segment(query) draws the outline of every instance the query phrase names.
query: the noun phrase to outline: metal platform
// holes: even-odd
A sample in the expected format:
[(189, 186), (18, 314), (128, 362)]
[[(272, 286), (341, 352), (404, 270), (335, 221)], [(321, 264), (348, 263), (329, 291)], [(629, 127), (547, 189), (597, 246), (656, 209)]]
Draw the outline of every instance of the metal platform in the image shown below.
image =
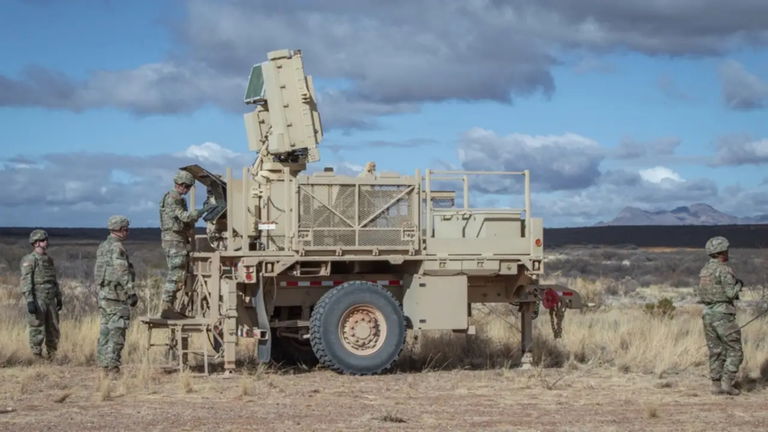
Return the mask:
[[(208, 319), (200, 318), (172, 319), (145, 316), (138, 319), (142, 324), (147, 326), (147, 348), (146, 353), (148, 361), (152, 364), (152, 357), (150, 353), (153, 348), (164, 347), (166, 350), (165, 354), (166, 364), (158, 365), (161, 369), (182, 371), (188, 367), (190, 354), (202, 357), (203, 361), (203, 375), (209, 375), (209, 361), (211, 356), (215, 357), (218, 355), (209, 353), (210, 348), (207, 342), (199, 342), (195, 348), (190, 341), (193, 335), (198, 334), (212, 335), (216, 338), (212, 323)], [(153, 342), (153, 330), (165, 330), (169, 331), (167, 340), (163, 342)]]

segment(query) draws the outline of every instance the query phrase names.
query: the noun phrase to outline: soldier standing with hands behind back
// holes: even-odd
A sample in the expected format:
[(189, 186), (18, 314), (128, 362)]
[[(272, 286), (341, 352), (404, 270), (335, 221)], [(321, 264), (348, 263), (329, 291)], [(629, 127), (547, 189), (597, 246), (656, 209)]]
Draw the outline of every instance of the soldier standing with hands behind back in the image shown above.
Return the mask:
[(23, 257), (21, 261), (21, 290), (26, 300), (27, 318), (29, 329), (29, 344), (34, 357), (42, 358), (42, 346), (44, 341), (47, 351), (48, 359), (53, 358), (57, 350), (60, 335), (59, 326), (59, 312), (62, 308), (62, 295), (57, 281), (53, 259), (47, 255), (48, 243), (48, 236), (45, 231), (37, 229), (30, 232), (29, 241), (34, 249), (31, 253)]
[(125, 342), (125, 334), (130, 323), (131, 307), (137, 306), (138, 298), (134, 290), (135, 272), (123, 243), (128, 236), (129, 220), (123, 216), (116, 215), (109, 217), (108, 226), (110, 233), (105, 241), (101, 243), (97, 251), (94, 278), (99, 290), (98, 294), (100, 315), (100, 329), (97, 350), (97, 360), (100, 366), (107, 372), (113, 374), (120, 373), (121, 355)]
[(198, 219), (214, 206), (207, 203), (201, 209), (189, 211), (184, 196), (189, 192), (195, 181), (194, 177), (188, 171), (179, 170), (174, 179), (174, 188), (164, 195), (160, 204), (160, 220), (162, 245), (167, 261), (168, 271), (162, 295), (161, 317), (167, 319), (178, 319), (186, 317), (174, 309), (174, 305), (178, 291), (185, 282), (188, 268), (190, 245), (190, 240), (193, 236), (194, 226)]
[(700, 280), (698, 291), (699, 299), (705, 306), (702, 317), (709, 356), (710, 377), (712, 381), (711, 390), (713, 394), (739, 395), (740, 391), (732, 386), (743, 358), (740, 329), (735, 319), (736, 309), (733, 301), (738, 299), (743, 283), (735, 277), (731, 268), (726, 264), (729, 260), (729, 243), (726, 238), (718, 236), (709, 239), (704, 247), (710, 258), (700, 272)]

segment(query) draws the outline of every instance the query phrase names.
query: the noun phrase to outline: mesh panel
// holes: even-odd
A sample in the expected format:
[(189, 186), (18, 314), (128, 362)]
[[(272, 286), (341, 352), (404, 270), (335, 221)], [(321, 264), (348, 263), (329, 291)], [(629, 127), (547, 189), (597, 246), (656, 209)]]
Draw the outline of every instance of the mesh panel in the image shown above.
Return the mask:
[[(396, 185), (365, 185), (360, 187), (360, 221), (361, 223), (381, 210), (396, 197), (404, 191), (408, 186)], [(389, 220), (394, 216), (401, 216), (405, 215), (407, 220), (410, 213), (408, 194), (400, 199), (394, 204), (375, 217), (372, 221), (365, 225), (367, 227), (375, 227), (380, 228), (391, 227), (400, 227), (403, 222), (401, 217), (395, 218), (398, 220)]]
[(361, 230), (359, 233), (359, 242), (360, 246), (407, 246), (411, 243), (406, 240), (402, 240), (401, 230), (397, 229), (377, 229), (375, 230)]
[[(406, 185), (360, 185), (358, 219), (355, 221), (355, 185), (300, 185), (299, 190), (299, 229), (312, 229), (312, 240), (300, 240), (307, 247), (330, 248), (350, 246), (375, 247), (408, 247), (412, 245), (412, 240), (402, 240), (402, 228), (415, 228), (413, 219), (416, 209), (411, 208), (411, 194), (407, 194), (390, 205), (391, 201), (410, 187)], [(359, 231), (359, 243), (355, 241), (355, 228), (364, 228)], [(363, 226), (355, 226), (374, 216)]]
[(368, 228), (403, 228), (412, 227), (412, 217), (409, 196), (405, 196), (377, 215), (363, 227)]
[(355, 211), (355, 199), (354, 195), (355, 191), (355, 185), (334, 185), (332, 188), (333, 197), (332, 202), (332, 208), (342, 215), (348, 220), (354, 223)]
[(353, 230), (339, 230), (315, 229), (313, 232), (313, 240), (311, 246), (319, 247), (326, 246), (330, 247), (349, 246), (355, 246), (355, 234)]
[(347, 220), (353, 223), (354, 215), (354, 185), (308, 185), (300, 187), (299, 204), (300, 209), (299, 228), (319, 228), (323, 227), (334, 228), (347, 228), (353, 226), (338, 215), (342, 216)]
[(313, 200), (311, 196), (307, 193), (303, 187), (300, 187), (299, 200), (299, 219), (298, 228), (311, 228), (313, 225), (312, 211), (313, 205)]

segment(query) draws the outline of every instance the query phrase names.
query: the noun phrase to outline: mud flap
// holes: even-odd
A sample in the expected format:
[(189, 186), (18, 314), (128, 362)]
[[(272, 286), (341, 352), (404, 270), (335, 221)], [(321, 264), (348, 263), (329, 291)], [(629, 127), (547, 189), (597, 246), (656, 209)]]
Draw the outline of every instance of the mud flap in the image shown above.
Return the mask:
[(271, 359), (271, 355), (272, 339), (268, 316), (267, 317), (266, 306), (264, 298), (264, 284), (260, 283), (257, 293), (252, 299), (252, 303), (256, 311), (258, 328), (263, 332), (264, 337), (259, 339), (257, 349), (257, 358), (260, 363), (268, 363)]

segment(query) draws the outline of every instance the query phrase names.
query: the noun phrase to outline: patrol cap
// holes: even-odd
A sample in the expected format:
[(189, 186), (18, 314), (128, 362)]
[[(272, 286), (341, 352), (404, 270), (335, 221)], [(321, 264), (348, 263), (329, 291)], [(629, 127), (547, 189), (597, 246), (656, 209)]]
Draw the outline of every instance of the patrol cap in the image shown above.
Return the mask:
[(190, 186), (194, 185), (195, 180), (193, 176), (188, 171), (179, 170), (173, 179), (176, 184), (182, 184)]
[(41, 229), (36, 229), (31, 232), (29, 236), (29, 240), (30, 244), (34, 245), (35, 242), (45, 240), (49, 237), (48, 236), (47, 232)]
[(720, 236), (716, 236), (709, 239), (705, 246), (706, 251), (708, 255), (712, 255), (718, 253), (727, 251), (729, 248), (729, 244), (728, 240), (724, 237)]
[(114, 231), (119, 230), (123, 228), (127, 228), (129, 225), (129, 221), (127, 217), (120, 215), (114, 215), (109, 217), (107, 226), (109, 230), (113, 230)]

